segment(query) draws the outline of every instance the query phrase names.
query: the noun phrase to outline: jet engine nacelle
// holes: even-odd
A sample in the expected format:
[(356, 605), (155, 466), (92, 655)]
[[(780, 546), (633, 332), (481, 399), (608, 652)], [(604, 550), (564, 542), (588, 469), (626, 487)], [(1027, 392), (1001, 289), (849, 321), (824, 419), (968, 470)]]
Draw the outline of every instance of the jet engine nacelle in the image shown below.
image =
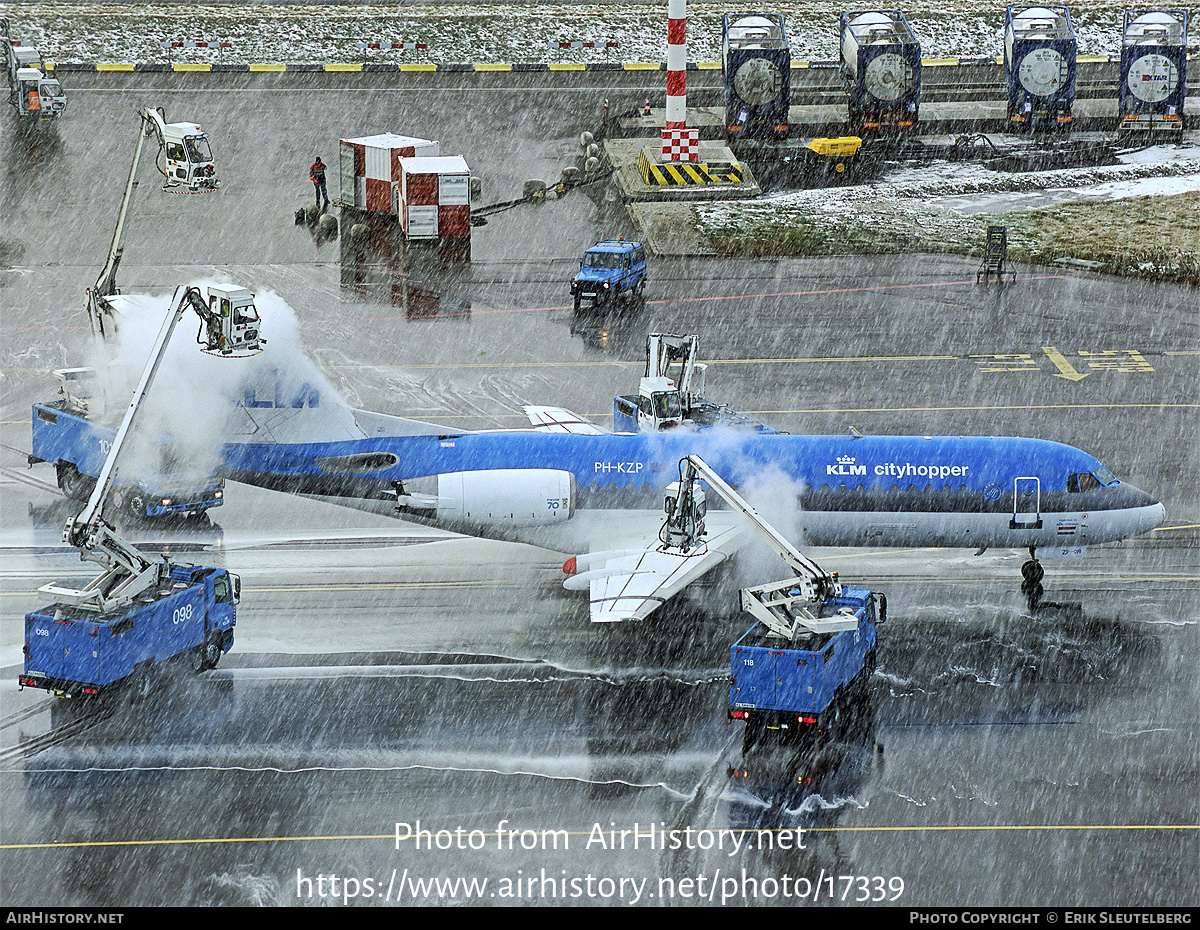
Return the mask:
[(528, 526), (566, 521), (573, 514), (575, 501), (575, 484), (573, 475), (565, 471), (545, 469), (504, 469), (443, 474), (438, 476), (437, 515), (439, 521), (487, 526)]

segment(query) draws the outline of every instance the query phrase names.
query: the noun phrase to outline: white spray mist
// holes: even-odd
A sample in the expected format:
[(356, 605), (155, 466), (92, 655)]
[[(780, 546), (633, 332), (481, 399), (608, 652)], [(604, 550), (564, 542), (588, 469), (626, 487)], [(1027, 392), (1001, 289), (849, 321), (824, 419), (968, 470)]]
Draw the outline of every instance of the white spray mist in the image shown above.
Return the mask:
[[(298, 315), (278, 294), (263, 290), (254, 294), (266, 344), (262, 353), (246, 358), (226, 358), (204, 353), (195, 336), (201, 322), (190, 311), (178, 324), (118, 466), (124, 477), (169, 475), (170, 483), (193, 484), (203, 482), (219, 465), (223, 443), (232, 440), (267, 441), (331, 441), (362, 436), (352, 412), (318, 368), (303, 353)], [(123, 415), (171, 304), (172, 293), (124, 299), (116, 337), (96, 348), (91, 363), (100, 372), (110, 420)], [(203, 289), (219, 281), (202, 281), (195, 284)]]

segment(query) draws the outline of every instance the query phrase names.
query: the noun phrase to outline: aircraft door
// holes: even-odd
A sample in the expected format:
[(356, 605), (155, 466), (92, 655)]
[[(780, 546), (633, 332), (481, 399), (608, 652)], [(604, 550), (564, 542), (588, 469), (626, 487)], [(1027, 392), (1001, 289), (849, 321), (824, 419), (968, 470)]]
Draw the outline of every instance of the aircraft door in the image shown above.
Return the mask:
[(1016, 477), (1014, 481), (1013, 511), (1010, 528), (1017, 529), (1038, 529), (1042, 527), (1042, 520), (1040, 512), (1040, 480), (1036, 477)]

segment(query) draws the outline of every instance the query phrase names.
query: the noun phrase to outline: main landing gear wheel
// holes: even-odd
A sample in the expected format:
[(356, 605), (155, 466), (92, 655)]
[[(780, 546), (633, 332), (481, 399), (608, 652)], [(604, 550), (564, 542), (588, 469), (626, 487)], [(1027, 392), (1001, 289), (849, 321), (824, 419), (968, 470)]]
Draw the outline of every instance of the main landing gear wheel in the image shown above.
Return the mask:
[(1030, 547), (1030, 559), (1024, 563), (1021, 570), (1023, 579), (1020, 591), (1026, 596), (1030, 612), (1036, 612), (1044, 594), (1044, 588), (1041, 583), (1044, 577), (1044, 570), (1036, 557), (1034, 548)]

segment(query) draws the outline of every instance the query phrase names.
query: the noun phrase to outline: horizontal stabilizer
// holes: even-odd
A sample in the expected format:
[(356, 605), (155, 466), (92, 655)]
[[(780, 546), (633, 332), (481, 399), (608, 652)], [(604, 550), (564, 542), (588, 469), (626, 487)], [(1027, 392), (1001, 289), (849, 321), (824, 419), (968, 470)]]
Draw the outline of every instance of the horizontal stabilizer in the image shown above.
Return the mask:
[(590, 597), (590, 614), (592, 622), (614, 622), (643, 619), (687, 587), (730, 558), (749, 538), (748, 528), (738, 522), (711, 533), (705, 544), (687, 554), (664, 548), (655, 537), (640, 554), (613, 553), (614, 557), (586, 573)]
[(560, 433), (570, 433), (588, 435), (604, 435), (606, 431), (584, 420), (575, 414), (560, 407), (527, 405), (523, 408), (534, 428), (540, 431)]

